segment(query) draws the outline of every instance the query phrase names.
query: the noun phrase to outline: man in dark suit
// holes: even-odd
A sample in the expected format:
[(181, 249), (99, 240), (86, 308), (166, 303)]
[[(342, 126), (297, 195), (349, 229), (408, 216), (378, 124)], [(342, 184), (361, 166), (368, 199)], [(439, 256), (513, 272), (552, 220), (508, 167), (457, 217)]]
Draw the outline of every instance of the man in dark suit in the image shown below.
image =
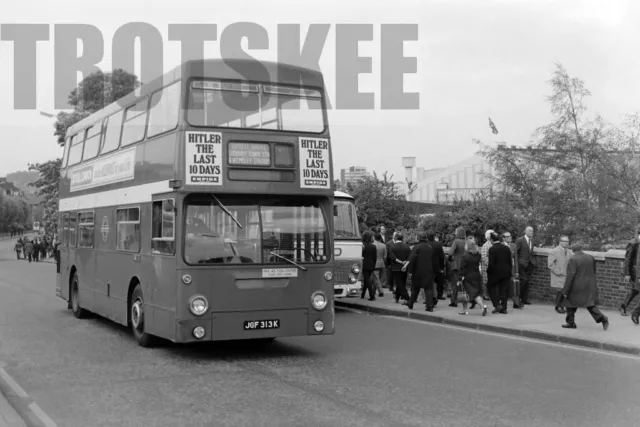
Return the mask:
[(535, 262), (533, 254), (534, 245), (533, 236), (533, 228), (529, 225), (525, 230), (525, 235), (515, 240), (516, 252), (518, 263), (518, 274), (520, 281), (520, 286), (521, 304), (531, 305), (529, 298), (529, 285)]
[(434, 265), (435, 281), (436, 289), (434, 293), (436, 304), (438, 299), (443, 300), (447, 299), (443, 296), (444, 292), (445, 278), (444, 274), (445, 266), (445, 255), (442, 244), (438, 241), (435, 240), (435, 233), (427, 233), (427, 239), (434, 251), (434, 255), (438, 261)]
[(427, 242), (427, 236), (424, 232), (420, 232), (417, 237), (418, 239), (418, 244), (414, 246), (409, 259), (409, 263), (405, 268), (411, 278), (412, 288), (411, 296), (409, 300), (406, 304), (410, 310), (413, 306), (417, 299), (421, 289), (424, 289), (425, 297), (426, 311), (431, 312), (433, 311), (435, 297), (433, 293), (435, 273), (438, 268), (436, 264), (439, 259), (431, 244)]
[(507, 309), (508, 291), (511, 281), (513, 265), (511, 252), (510, 248), (500, 242), (500, 236), (493, 231), (490, 235), (490, 240), (492, 244), (488, 251), (487, 284), (494, 309), (493, 314), (498, 313), (507, 314)]
[(403, 266), (409, 259), (411, 249), (408, 244), (403, 242), (404, 237), (402, 233), (397, 232), (394, 238), (395, 242), (390, 247), (389, 254), (392, 276), (392, 283), (395, 288), (395, 301), (399, 303), (399, 299), (409, 300), (409, 296), (406, 288), (407, 272), (403, 270)]
[(564, 287), (561, 294), (565, 297), (564, 305), (567, 311), (566, 318), (566, 324), (562, 325), (563, 328), (576, 329), (575, 316), (578, 307), (586, 308), (597, 323), (602, 323), (603, 329), (607, 330), (609, 326), (608, 318), (602, 314), (596, 306), (598, 302), (598, 291), (596, 277), (596, 262), (593, 257), (583, 252), (581, 243), (577, 242), (572, 248), (574, 255), (569, 259)]
[(385, 261), (385, 268), (384, 273), (385, 279), (383, 282), (383, 287), (386, 282), (391, 293), (394, 294), (394, 285), (392, 272), (391, 253), (391, 247), (395, 242), (395, 238), (396, 234), (395, 230), (391, 229), (390, 232), (392, 237), (388, 239), (383, 239), (387, 249), (387, 257)]

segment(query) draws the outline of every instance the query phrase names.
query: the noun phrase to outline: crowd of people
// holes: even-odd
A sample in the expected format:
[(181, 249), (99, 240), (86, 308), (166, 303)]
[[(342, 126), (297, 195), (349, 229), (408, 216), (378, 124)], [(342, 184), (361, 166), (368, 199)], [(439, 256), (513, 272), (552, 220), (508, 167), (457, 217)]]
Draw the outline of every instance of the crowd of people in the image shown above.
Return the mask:
[[(464, 227), (458, 227), (447, 255), (435, 234), (422, 232), (418, 234), (416, 242), (406, 242), (402, 232), (389, 231), (391, 238), (387, 238), (386, 227), (382, 226), (363, 233), (362, 299), (368, 292), (370, 301), (383, 296), (385, 287), (391, 291), (396, 303), (402, 302), (411, 311), (420, 297), (428, 312), (433, 312), (439, 300), (450, 298), (450, 307), (461, 307), (460, 315), (468, 315), (470, 310), (480, 307), (480, 316), (486, 316), (488, 312), (486, 301), (490, 301), (493, 307), (492, 314), (507, 315), (510, 300), (513, 309), (520, 310), (531, 303), (529, 295), (532, 273), (537, 261), (533, 255), (535, 245), (533, 227), (526, 227), (523, 235), (514, 241), (510, 231), (499, 233), (488, 229), (485, 234), (486, 242), (479, 248), (474, 236), (468, 236)], [(575, 315), (578, 308), (586, 308), (596, 322), (601, 324), (606, 331), (609, 326), (609, 319), (597, 308), (598, 292), (596, 280), (596, 260), (590, 255), (585, 253), (581, 242), (575, 242), (572, 246), (568, 236), (560, 236), (559, 245), (549, 252), (547, 268), (550, 272), (552, 288), (556, 289), (555, 310), (567, 316), (563, 328), (576, 328)], [(637, 284), (635, 273), (636, 258), (640, 257), (640, 227), (634, 246), (628, 248), (627, 278)], [(632, 299), (640, 293), (640, 286), (636, 286), (621, 309), (624, 314)], [(632, 320), (637, 324), (640, 306), (632, 313)]]
[(59, 244), (55, 236), (49, 235), (45, 235), (41, 237), (24, 236), (19, 238), (15, 244), (14, 249), (18, 260), (23, 259), (27, 260), (30, 262), (37, 262), (49, 258), (54, 257), (56, 251)]

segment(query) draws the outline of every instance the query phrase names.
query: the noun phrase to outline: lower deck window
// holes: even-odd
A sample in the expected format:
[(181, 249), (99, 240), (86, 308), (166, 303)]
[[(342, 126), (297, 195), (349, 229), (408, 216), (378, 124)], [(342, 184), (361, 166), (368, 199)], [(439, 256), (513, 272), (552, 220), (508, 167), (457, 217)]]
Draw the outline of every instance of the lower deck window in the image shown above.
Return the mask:
[(141, 239), (140, 230), (140, 209), (136, 207), (137, 208), (131, 208), (117, 209), (117, 250), (133, 252), (139, 252)]

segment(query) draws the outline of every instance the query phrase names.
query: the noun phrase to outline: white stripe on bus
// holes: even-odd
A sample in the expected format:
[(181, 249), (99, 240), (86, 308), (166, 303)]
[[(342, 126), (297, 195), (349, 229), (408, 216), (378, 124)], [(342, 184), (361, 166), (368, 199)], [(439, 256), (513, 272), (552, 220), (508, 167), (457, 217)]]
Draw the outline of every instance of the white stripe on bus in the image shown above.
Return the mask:
[(59, 202), (59, 211), (63, 212), (68, 211), (90, 209), (141, 203), (147, 203), (152, 201), (152, 195), (161, 193), (165, 193), (173, 191), (169, 186), (169, 181), (165, 180), (146, 184), (118, 189), (105, 191), (62, 199)]

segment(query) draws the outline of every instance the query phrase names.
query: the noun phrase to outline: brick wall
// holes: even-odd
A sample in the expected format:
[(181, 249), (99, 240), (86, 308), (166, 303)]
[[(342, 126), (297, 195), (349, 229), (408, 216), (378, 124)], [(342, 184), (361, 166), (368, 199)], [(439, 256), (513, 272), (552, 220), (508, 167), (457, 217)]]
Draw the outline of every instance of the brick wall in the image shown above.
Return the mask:
[[(606, 252), (596, 252), (584, 251), (596, 258), (597, 266), (597, 279), (599, 291), (600, 306), (610, 308), (618, 308), (624, 299), (630, 288), (629, 284), (625, 282), (622, 274), (625, 250), (611, 250)], [(534, 252), (536, 260), (536, 267), (534, 267), (530, 289), (530, 295), (532, 299), (545, 301), (551, 303), (555, 301), (556, 289), (550, 287), (550, 274), (547, 265), (547, 256), (550, 249), (542, 248), (535, 248)], [(444, 249), (448, 253), (448, 247)]]

